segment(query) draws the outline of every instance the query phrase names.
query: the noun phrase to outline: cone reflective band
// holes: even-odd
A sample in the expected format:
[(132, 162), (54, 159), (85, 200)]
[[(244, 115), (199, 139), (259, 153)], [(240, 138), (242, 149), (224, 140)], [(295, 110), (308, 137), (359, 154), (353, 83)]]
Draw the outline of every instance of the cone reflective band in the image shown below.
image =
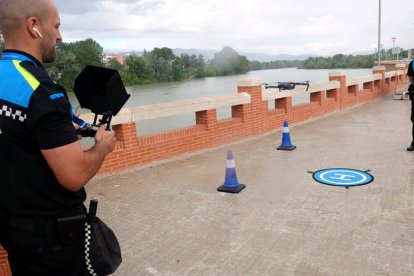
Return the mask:
[(246, 187), (244, 184), (239, 184), (236, 173), (235, 167), (235, 163), (233, 154), (232, 150), (227, 152), (226, 171), (225, 180), (225, 184), (216, 189), (220, 192), (234, 193), (238, 193)]
[(226, 168), (235, 168), (235, 163), (233, 155), (234, 154), (230, 151), (228, 151), (227, 156), (227, 160), (226, 164), (227, 164)]

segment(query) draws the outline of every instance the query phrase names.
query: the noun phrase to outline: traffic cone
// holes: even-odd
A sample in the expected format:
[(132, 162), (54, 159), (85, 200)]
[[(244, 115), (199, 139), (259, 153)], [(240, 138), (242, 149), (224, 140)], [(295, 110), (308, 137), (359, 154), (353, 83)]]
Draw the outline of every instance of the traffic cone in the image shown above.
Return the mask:
[(281, 150), (293, 150), (297, 147), (291, 144), (289, 129), (288, 126), (288, 122), (286, 121), (285, 120), (284, 125), (283, 131), (282, 144), (276, 149)]
[(244, 184), (239, 184), (236, 174), (233, 152), (229, 150), (227, 153), (227, 161), (226, 172), (225, 181), (224, 185), (223, 185), (216, 189), (220, 192), (234, 193), (238, 193), (246, 187)]

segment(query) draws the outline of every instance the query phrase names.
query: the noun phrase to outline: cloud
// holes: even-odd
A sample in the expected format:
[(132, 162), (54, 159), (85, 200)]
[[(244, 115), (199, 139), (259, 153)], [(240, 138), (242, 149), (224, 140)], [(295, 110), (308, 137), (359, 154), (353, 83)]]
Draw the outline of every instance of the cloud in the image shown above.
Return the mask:
[[(63, 38), (70, 41), (90, 37), (96, 40), (106, 49), (119, 48), (133, 50), (151, 49), (155, 47), (214, 49), (220, 50), (223, 46), (229, 45), (241, 52), (252, 51), (273, 54), (317, 54), (324, 55), (362, 51), (374, 52), (372, 45), (376, 45), (378, 22), (378, 1), (286, 0), (282, 1), (266, 0), (206, 0), (202, 1), (186, 0), (90, 0), (86, 1), (74, 0), (69, 1), (57, 0), (56, 2), (61, 14)], [(411, 12), (401, 7), (412, 5), (410, 0), (400, 0), (398, 4), (384, 2), (382, 12), (382, 31), (384, 48), (392, 47), (391, 37), (396, 36), (400, 47), (406, 48), (414, 46), (414, 27)]]
[(92, 11), (98, 11), (102, 9), (102, 2), (104, 1), (96, 0), (90, 0), (86, 1), (80, 0), (73, 0), (69, 1), (65, 0), (55, 0), (56, 4), (58, 7), (61, 14), (70, 14), (81, 15), (86, 13), (90, 13)]

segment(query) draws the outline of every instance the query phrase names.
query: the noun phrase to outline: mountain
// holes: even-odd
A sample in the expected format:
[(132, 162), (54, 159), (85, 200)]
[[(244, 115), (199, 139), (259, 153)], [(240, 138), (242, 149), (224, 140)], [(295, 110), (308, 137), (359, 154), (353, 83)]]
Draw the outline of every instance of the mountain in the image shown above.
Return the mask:
[[(266, 62), (278, 60), (304, 60), (311, 56), (312, 55), (286, 55), (288, 54), (282, 55), (284, 54), (278, 55), (271, 55), (260, 53), (246, 53), (240, 52), (239, 54), (246, 57), (248, 60), (253, 61), (255, 60), (261, 62)], [(220, 51), (221, 50), (205, 50), (193, 49), (195, 48), (190, 49), (174, 48), (176, 49), (172, 49), (174, 54), (177, 56), (179, 56), (184, 53), (190, 55), (199, 55), (199, 54), (203, 55), (205, 59), (212, 59), (214, 58), (214, 54)]]
[(296, 60), (304, 60), (313, 55), (291, 55), (285, 54), (275, 55), (271, 55), (260, 53), (240, 53), (240, 55), (246, 56), (247, 59), (251, 61), (267, 62), (279, 60), (285, 60), (289, 61)]
[[(246, 53), (240, 52), (239, 54), (246, 57), (249, 61), (270, 62), (270, 61), (283, 60), (304, 60), (313, 55), (289, 55), (285, 54), (275, 55), (270, 55), (262, 53)], [(192, 48), (188, 49), (179, 48), (175, 48), (171, 50), (173, 51), (174, 55), (179, 56), (182, 54), (195, 55), (201, 55), (207, 60), (214, 58), (214, 54), (219, 52), (221, 50), (216, 50), (212, 49), (204, 50)], [(137, 51), (115, 50), (109, 51), (111, 50), (106, 50), (105, 52), (114, 54), (129, 55), (131, 54), (142, 55), (144, 51)], [(146, 51), (151, 51), (150, 49)]]

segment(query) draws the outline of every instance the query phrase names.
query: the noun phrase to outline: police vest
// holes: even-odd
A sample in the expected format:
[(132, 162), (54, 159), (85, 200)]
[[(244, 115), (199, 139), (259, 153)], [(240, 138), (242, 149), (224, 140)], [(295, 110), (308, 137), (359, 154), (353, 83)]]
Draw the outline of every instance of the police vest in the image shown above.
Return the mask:
[(84, 188), (77, 192), (70, 191), (61, 186), (41, 153), (41, 149), (49, 149), (59, 147), (77, 141), (77, 137), (71, 121), (71, 108), (65, 90), (51, 80), (44, 68), (26, 54), (18, 52), (6, 51), (0, 60), (0, 173), (1, 177), (0, 186), (0, 207), (16, 215), (35, 216), (55, 216), (63, 213), (73, 206), (81, 205), (86, 197)]

